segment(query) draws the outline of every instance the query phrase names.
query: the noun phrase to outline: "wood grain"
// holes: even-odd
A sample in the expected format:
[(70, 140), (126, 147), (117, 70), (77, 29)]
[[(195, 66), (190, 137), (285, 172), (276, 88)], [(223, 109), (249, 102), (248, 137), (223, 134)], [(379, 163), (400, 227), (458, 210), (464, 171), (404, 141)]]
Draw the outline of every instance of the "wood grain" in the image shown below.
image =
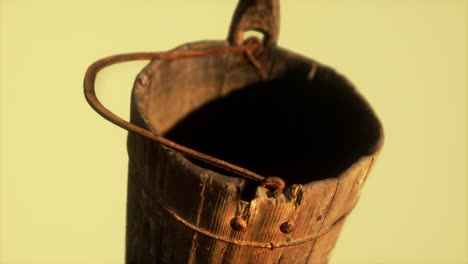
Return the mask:
[[(264, 187), (258, 187), (252, 200), (244, 200), (242, 193), (248, 191), (248, 186), (256, 183), (203, 165), (132, 132), (128, 137), (129, 166), (126, 263), (327, 263), (345, 220), (357, 202), (363, 184), (382, 143), (382, 127), (376, 126), (378, 140), (373, 143), (371, 150), (357, 159), (348, 167), (333, 177), (301, 183), (289, 182), (283, 194), (276, 198), (270, 197)], [(261, 80), (243, 56), (238, 53), (223, 56), (151, 62), (139, 75), (133, 90), (131, 114), (131, 122), (163, 135), (193, 111), (212, 101)], [(334, 73), (331, 69), (312, 60), (278, 47), (272, 47), (261, 58), (261, 63), (267, 70), (271, 80), (285, 76), (296, 79), (321, 78), (333, 80), (338, 79), (338, 84), (347, 86), (350, 93), (357, 93), (352, 85), (340, 75)], [(186, 44), (176, 50), (198, 50), (227, 47), (229, 43), (225, 41), (210, 41)], [(246, 220), (247, 228), (243, 231), (235, 231), (229, 223), (235, 216)], [(280, 226), (286, 222), (291, 223), (292, 229), (290, 233), (281, 232)], [(192, 224), (193, 228), (174, 218), (174, 214)], [(312, 238), (294, 245), (295, 242), (308, 237)], [(321, 174), (311, 169), (310, 175)]]

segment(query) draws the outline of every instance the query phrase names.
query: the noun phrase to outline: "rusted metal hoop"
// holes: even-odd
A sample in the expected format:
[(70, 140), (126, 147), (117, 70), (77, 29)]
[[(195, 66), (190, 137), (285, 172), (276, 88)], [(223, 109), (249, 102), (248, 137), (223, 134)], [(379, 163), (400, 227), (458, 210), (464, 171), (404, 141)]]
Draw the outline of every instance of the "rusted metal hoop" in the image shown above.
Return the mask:
[(95, 80), (98, 72), (108, 66), (118, 63), (137, 60), (172, 59), (176, 59), (194, 57), (215, 56), (219, 56), (232, 53), (245, 53), (262, 78), (265, 78), (265, 72), (258, 61), (256, 61), (254, 56), (252, 55), (258, 47), (259, 41), (246, 41), (245, 45), (228, 47), (229, 48), (202, 51), (172, 52), (148, 52), (121, 54), (107, 57), (99, 60), (90, 65), (86, 72), (84, 82), (84, 91), (85, 97), (90, 106), (99, 114), (106, 119), (116, 125), (126, 130), (131, 131), (158, 142), (167, 147), (194, 158), (225, 170), (256, 181), (262, 181), (264, 177), (251, 171), (222, 160), (205, 154), (184, 146), (178, 144), (141, 127), (135, 125), (121, 118), (103, 106), (96, 96), (95, 89)]
[[(293, 240), (288, 240), (280, 242), (263, 242), (239, 240), (228, 237), (215, 234), (208, 230), (190, 222), (186, 219), (182, 217), (159, 197), (145, 180), (140, 171), (136, 170), (139, 177), (135, 177), (140, 182), (145, 192), (151, 196), (156, 203), (175, 219), (184, 225), (196, 232), (208, 237), (231, 244), (248, 247), (273, 249), (277, 248), (281, 248), (299, 245), (309, 242), (322, 236), (331, 231), (334, 227), (345, 219), (350, 213), (349, 211), (343, 215), (337, 220), (329, 226), (317, 234)], [(246, 227), (240, 226), (238, 231), (243, 231)]]
[(277, 177), (266, 177), (268, 178), (264, 178), (261, 183), (261, 186), (266, 189), (272, 194), (270, 195), (276, 198), (283, 193), (283, 191), (285, 187), (285, 183), (281, 178)]

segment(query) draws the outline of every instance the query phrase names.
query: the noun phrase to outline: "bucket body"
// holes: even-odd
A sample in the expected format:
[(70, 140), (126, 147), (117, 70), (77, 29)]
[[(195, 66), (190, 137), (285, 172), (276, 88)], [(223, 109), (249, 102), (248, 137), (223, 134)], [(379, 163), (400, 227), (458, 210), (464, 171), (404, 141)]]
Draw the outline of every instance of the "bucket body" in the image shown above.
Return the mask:
[[(129, 166), (127, 216), (126, 263), (285, 263), (290, 264), (327, 263), (345, 220), (357, 202), (363, 184), (381, 147), (383, 139), (382, 127), (376, 116), (351, 83), (331, 68), (277, 46), (271, 46), (264, 50), (258, 60), (266, 70), (268, 78), (262, 81), (243, 53), (173, 60), (154, 60), (139, 74), (133, 88), (131, 106), (131, 122), (150, 131), (166, 136), (176, 142), (255, 171), (264, 176), (280, 176), (286, 183), (286, 189), (275, 197), (269, 189), (249, 180), (199, 162), (133, 132), (129, 132), (128, 141)], [(204, 41), (180, 46), (176, 51), (196, 51), (230, 47), (228, 41)]]
[[(347, 79), (332, 69), (315, 61), (277, 46), (279, 30), (279, 0), (239, 0), (226, 41), (205, 41), (186, 44), (170, 52), (145, 52), (115, 55), (98, 60), (89, 67), (85, 75), (84, 86), (85, 97), (93, 109), (109, 121), (129, 131), (127, 145), (129, 160), (126, 243), (126, 264), (152, 263), (157, 264), (190, 263), (209, 264), (281, 263), (288, 264), (327, 263), (345, 221), (356, 204), (362, 187), (383, 143), (383, 131), (379, 120), (365, 100)], [(100, 103), (94, 89), (97, 72), (115, 63), (143, 59), (152, 60), (137, 77), (132, 91), (130, 123), (113, 113)], [(264, 40), (252, 39), (244, 40), (245, 33), (252, 30), (262, 33)]]

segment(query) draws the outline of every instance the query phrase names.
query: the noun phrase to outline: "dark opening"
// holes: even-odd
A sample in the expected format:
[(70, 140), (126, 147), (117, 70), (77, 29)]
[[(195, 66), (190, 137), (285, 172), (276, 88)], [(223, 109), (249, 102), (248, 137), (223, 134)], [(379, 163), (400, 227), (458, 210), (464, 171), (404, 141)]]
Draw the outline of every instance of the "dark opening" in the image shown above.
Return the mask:
[[(165, 134), (166, 137), (178, 143), (248, 169), (265, 176), (277, 176), (282, 178), (289, 184), (299, 183), (304, 184), (309, 182), (337, 176), (361, 157), (373, 153), (380, 138), (380, 123), (366, 102), (335, 72), (326, 68), (319, 68), (313, 80), (296, 80), (285, 77), (276, 80), (264, 82), (240, 89), (206, 104), (188, 115)], [(208, 165), (198, 162), (200, 166), (216, 170)], [(223, 174), (231, 175), (223, 170)]]

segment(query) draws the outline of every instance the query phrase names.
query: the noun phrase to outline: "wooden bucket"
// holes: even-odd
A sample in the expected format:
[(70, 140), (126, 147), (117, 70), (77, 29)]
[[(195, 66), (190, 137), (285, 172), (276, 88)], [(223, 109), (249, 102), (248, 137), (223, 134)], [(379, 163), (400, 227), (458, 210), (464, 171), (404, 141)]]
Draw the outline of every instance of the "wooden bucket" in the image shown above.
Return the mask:
[[(234, 16), (227, 41), (205, 41), (186, 44), (168, 53), (138, 53), (113, 56), (101, 60), (90, 66), (85, 79), (85, 94), (91, 106), (107, 119), (130, 131), (128, 137), (129, 173), (128, 185), (126, 263), (327, 263), (345, 220), (357, 202), (361, 188), (382, 145), (383, 139), (382, 127), (375, 114), (349, 81), (329, 67), (277, 46), (279, 19), (279, 0), (241, 0)], [(94, 92), (94, 80), (98, 71), (111, 64), (135, 59), (152, 59), (151, 63), (139, 74), (133, 88), (130, 123), (118, 118), (98, 102)], [(264, 33), (263, 41), (250, 40), (244, 43), (242, 34), (250, 29)]]

